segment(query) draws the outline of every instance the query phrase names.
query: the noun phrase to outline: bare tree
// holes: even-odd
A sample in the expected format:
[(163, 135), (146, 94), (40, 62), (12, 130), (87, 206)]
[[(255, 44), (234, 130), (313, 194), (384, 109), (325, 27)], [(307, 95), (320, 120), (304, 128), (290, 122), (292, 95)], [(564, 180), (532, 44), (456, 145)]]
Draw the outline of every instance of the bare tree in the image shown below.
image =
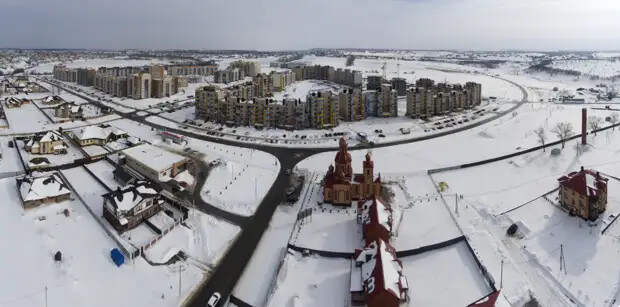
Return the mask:
[[(619, 122), (620, 120), (620, 114), (619, 114), (616, 112), (613, 112), (609, 118), (609, 121), (612, 126)], [(611, 130), (615, 130), (615, 126), (611, 128), (613, 129)]]
[(600, 127), (602, 122), (602, 118), (597, 116), (589, 116), (587, 120), (588, 120), (588, 125), (590, 128), (590, 129), (594, 131), (594, 132), (596, 136), (596, 129), (597, 131)]
[(547, 137), (545, 131), (543, 127), (540, 127), (536, 129), (535, 128), (534, 132), (537, 138), (539, 143), (543, 146), (543, 152), (545, 152), (545, 144)]
[(567, 122), (558, 122), (551, 131), (562, 141), (562, 148), (564, 148), (565, 144), (565, 140), (569, 137), (573, 135), (573, 128), (571, 123)]

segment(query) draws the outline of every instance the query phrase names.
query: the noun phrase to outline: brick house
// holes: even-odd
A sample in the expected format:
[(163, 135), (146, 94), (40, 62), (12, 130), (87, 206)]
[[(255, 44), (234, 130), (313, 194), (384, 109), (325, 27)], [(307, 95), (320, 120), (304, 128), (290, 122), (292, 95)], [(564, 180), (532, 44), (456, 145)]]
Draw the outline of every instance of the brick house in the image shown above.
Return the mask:
[(61, 118), (78, 119), (82, 119), (83, 117), (83, 111), (82, 107), (72, 102), (67, 102), (54, 107), (54, 113), (55, 117)]
[(159, 194), (159, 190), (154, 184), (145, 181), (141, 181), (113, 191), (103, 195), (103, 217), (120, 233), (129, 230), (137, 226), (143, 221), (154, 215), (160, 211), (163, 200)]
[(367, 307), (398, 307), (400, 304), (408, 299), (408, 285), (407, 280), (402, 271), (402, 264), (396, 257), (394, 248), (388, 243), (382, 240), (376, 240), (368, 244), (362, 249), (356, 249), (351, 264), (351, 280), (350, 289), (352, 302), (360, 304), (365, 302)]
[(374, 179), (374, 163), (371, 158), (370, 153), (366, 154), (365, 160), (363, 163), (363, 174), (353, 174), (351, 164), (351, 156), (348, 152), (346, 140), (341, 138), (339, 144), (340, 148), (335, 158), (335, 166), (330, 165), (328, 170), (323, 180), (323, 191), (324, 201), (336, 205), (343, 205), (347, 206), (352, 204), (352, 201), (370, 199), (380, 195), (381, 187), (380, 175), (377, 179)]
[(390, 205), (385, 204), (376, 197), (372, 200), (369, 200), (360, 205), (358, 212), (360, 212), (358, 217), (362, 224), (363, 236), (367, 245), (368, 244), (377, 240), (382, 240), (388, 242), (392, 234), (392, 209)]
[(606, 210), (607, 202), (607, 185), (608, 179), (601, 176), (599, 172), (582, 168), (577, 172), (572, 172), (567, 175), (558, 178), (559, 186), (559, 198), (561, 206), (569, 211), (569, 213), (579, 216), (587, 220), (596, 220), (600, 214)]
[(39, 133), (35, 134), (28, 138), (24, 139), (24, 149), (32, 154), (67, 154), (67, 148), (63, 138), (58, 132), (52, 130), (44, 133)]
[(26, 209), (36, 207), (43, 204), (50, 203), (58, 203), (70, 199), (70, 191), (67, 186), (58, 173), (52, 173), (52, 174), (36, 177), (29, 175), (24, 176), (16, 179), (17, 187), (24, 208)]

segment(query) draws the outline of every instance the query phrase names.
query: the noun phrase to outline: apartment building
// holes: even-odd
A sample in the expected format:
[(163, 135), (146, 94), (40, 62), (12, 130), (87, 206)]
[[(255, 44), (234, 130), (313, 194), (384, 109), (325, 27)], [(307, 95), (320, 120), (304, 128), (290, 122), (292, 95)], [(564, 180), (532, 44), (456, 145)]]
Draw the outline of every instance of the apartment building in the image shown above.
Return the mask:
[(453, 84), (441, 83), (435, 84), (432, 80), (424, 78), (416, 81), (416, 86), (407, 90), (407, 107), (406, 116), (414, 118), (430, 118), (430, 117), (470, 108), (481, 104), (481, 85), (473, 82), (468, 82), (463, 86), (459, 84)]
[(223, 84), (234, 82), (243, 79), (245, 76), (242, 71), (238, 68), (234, 68), (228, 67), (227, 69), (223, 70), (219, 70), (215, 72), (214, 77), (214, 82), (217, 83), (225, 83)]
[(151, 74), (146, 72), (141, 72), (134, 74), (128, 78), (128, 83), (127, 87), (128, 91), (131, 90), (128, 94), (131, 98), (136, 99), (140, 99), (151, 98), (152, 82)]
[(387, 83), (381, 84), (381, 90), (378, 95), (377, 108), (376, 117), (397, 117), (398, 104), (397, 102), (398, 98), (397, 91), (392, 88), (391, 84)]
[(339, 104), (340, 118), (345, 121), (356, 121), (365, 119), (367, 117), (366, 108), (363, 97), (361, 88), (351, 88), (342, 91), (338, 96)]
[(209, 63), (204, 64), (190, 65), (172, 65), (167, 67), (168, 75), (173, 76), (207, 76), (214, 75), (218, 68), (217, 64)]
[(240, 60), (238, 61), (232, 62), (229, 66), (229, 68), (237, 68), (241, 71), (243, 76), (254, 77), (258, 74), (262, 73), (261, 72), (261, 68), (259, 63), (251, 61), (244, 61)]
[(406, 80), (405, 78), (392, 78), (392, 80), (390, 82), (393, 89), (397, 91), (397, 95), (400, 96), (405, 96), (406, 94), (407, 85)]
[(272, 91), (271, 88), (271, 79), (269, 75), (264, 74), (260, 73), (253, 77), (253, 81), (252, 82), (254, 85), (254, 93), (256, 97), (265, 97), (270, 96)]
[(381, 86), (384, 82), (384, 80), (382, 76), (376, 75), (369, 75), (371, 76), (367, 76), (367, 90), (372, 90), (379, 91), (381, 88)]
[(219, 107), (220, 103), (224, 101), (224, 97), (225, 93), (217, 87), (213, 86), (205, 86), (197, 89), (195, 93), (195, 98), (196, 116), (207, 121), (220, 122), (219, 113)]
[(317, 92), (314, 92), (308, 95), (306, 99), (306, 104), (309, 111), (308, 113), (309, 117), (309, 124), (311, 128), (320, 129), (329, 129), (337, 126), (339, 122), (339, 105), (337, 96), (334, 96), (331, 91), (321, 91)]
[(292, 84), (295, 80), (295, 75), (292, 71), (288, 70), (287, 71), (275, 72), (277, 71), (272, 71), (269, 76), (271, 81), (271, 90), (276, 92), (283, 91), (287, 86)]

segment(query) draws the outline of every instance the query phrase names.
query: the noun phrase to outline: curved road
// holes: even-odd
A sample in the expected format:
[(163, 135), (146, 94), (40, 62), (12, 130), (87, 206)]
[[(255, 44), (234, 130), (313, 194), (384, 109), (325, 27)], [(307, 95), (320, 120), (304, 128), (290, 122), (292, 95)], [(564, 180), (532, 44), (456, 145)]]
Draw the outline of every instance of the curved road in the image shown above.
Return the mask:
[[(180, 135), (221, 144), (260, 150), (271, 154), (279, 159), (281, 168), (275, 181), (258, 207), (254, 215), (250, 217), (231, 217), (235, 214), (226, 213), (207, 207), (202, 207), (203, 210), (230, 221), (235, 220), (244, 225), (240, 233), (207, 281), (201, 284), (194, 294), (186, 302), (186, 306), (204, 307), (207, 301), (213, 293), (218, 292), (225, 298), (229, 296), (244, 270), (269, 223), (277, 206), (286, 200), (285, 191), (289, 184), (289, 177), (285, 174), (285, 170), (293, 168), (298, 162), (311, 155), (337, 149), (336, 147), (312, 148), (296, 148), (269, 146), (262, 144), (248, 143), (218, 138), (206, 135), (169, 127), (146, 121), (144, 117), (138, 116), (134, 113), (123, 113), (115, 110), (114, 112), (120, 116), (159, 129), (164, 129)], [(510, 83), (518, 87), (523, 95), (522, 99), (513, 107), (495, 116), (476, 123), (439, 133), (410, 139), (382, 143), (369, 146), (360, 145), (351, 147), (351, 150), (358, 150), (384, 147), (421, 141), (456, 133), (485, 124), (515, 110), (528, 100), (527, 91), (520, 85), (512, 81), (498, 77), (494, 77)], [(81, 93), (76, 92), (58, 84), (54, 84), (68, 92), (100, 107), (105, 105)], [(208, 206), (202, 201), (197, 203), (202, 206)]]

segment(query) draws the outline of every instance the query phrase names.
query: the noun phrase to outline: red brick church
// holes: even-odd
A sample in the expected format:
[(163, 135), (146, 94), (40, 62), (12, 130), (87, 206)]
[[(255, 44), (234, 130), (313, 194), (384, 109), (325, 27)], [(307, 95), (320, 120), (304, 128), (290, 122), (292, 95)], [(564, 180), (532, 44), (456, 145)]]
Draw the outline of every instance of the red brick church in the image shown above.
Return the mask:
[(323, 185), (324, 202), (330, 203), (336, 205), (342, 205), (347, 206), (351, 205), (353, 201), (372, 199), (376, 196), (379, 196), (381, 191), (381, 183), (380, 176), (374, 180), (374, 163), (371, 159), (370, 153), (367, 153), (363, 166), (363, 174), (353, 174), (351, 164), (352, 159), (345, 139), (341, 138), (339, 142), (339, 150), (335, 158), (335, 165), (330, 165), (328, 170), (324, 178)]

